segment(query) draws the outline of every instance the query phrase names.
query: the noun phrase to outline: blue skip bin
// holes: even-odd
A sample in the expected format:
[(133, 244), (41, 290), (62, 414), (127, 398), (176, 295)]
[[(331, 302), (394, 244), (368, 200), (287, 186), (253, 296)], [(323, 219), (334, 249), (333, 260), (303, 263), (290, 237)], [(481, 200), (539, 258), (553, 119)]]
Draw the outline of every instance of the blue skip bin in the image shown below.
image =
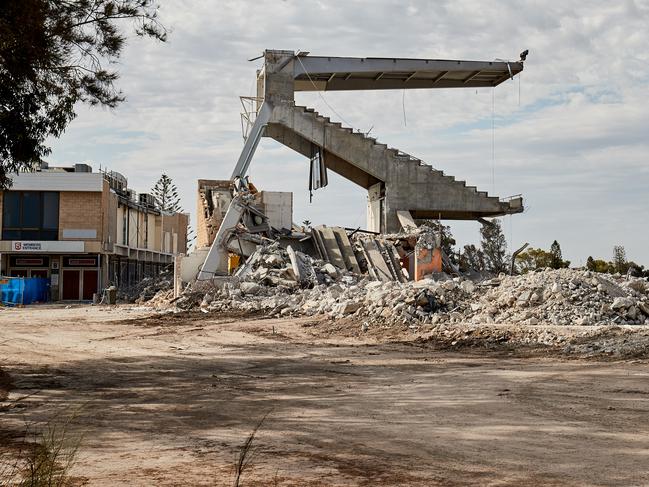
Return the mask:
[(30, 278), (8, 277), (0, 277), (0, 299), (3, 305), (10, 306), (31, 304), (37, 302), (44, 302), (48, 301), (49, 295), (50, 283), (49, 279), (43, 278)]

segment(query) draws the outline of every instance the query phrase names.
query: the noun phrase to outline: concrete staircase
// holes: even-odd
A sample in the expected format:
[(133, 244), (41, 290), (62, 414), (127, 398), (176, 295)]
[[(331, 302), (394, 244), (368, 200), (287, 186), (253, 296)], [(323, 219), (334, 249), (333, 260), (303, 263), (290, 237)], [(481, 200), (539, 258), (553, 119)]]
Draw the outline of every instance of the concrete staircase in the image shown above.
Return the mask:
[(408, 210), (415, 219), (431, 218), (454, 219), (474, 219), (523, 212), (522, 197), (504, 201), (450, 176), (415, 157), (379, 142), (375, 139), (331, 120), (310, 108), (295, 105), (291, 102), (275, 104), (264, 134), (308, 157), (312, 154), (314, 145), (323, 149), (324, 162), (329, 169), (369, 190), (369, 204), (374, 206), (377, 219), (374, 229), (386, 232), (400, 231), (400, 225), (396, 216), (396, 210)]

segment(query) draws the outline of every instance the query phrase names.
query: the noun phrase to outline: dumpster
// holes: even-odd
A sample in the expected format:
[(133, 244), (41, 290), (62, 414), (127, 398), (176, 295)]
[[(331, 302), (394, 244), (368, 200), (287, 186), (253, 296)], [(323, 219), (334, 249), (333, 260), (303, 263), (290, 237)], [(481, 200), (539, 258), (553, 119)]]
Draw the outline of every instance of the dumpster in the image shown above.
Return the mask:
[(49, 299), (50, 283), (49, 279), (43, 278), (34, 278), (6, 277), (2, 276), (0, 279), (0, 300), (2, 304), (6, 306), (25, 305), (40, 302), (47, 302)]

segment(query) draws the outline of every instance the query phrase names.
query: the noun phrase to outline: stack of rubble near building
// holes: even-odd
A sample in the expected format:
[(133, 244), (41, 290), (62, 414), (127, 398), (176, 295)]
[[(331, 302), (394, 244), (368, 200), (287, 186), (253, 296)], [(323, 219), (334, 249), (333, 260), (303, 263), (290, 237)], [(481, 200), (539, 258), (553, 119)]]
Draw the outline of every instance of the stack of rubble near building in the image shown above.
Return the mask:
[[(242, 210), (222, 243), (231, 259), (236, 256), (240, 264), (230, 273), (204, 280), (189, 280), (183, 292), (158, 294), (149, 304), (163, 307), (172, 305), (180, 309), (199, 307), (206, 311), (262, 311), (271, 315), (325, 315), (336, 318), (347, 316), (363, 321), (364, 328), (397, 324), (414, 328), (465, 323), (508, 323), (563, 325), (649, 324), (649, 282), (641, 279), (630, 279), (570, 269), (539, 271), (520, 276), (500, 276), (478, 282), (461, 277), (440, 249), (440, 236), (428, 227), (420, 226), (403, 214), (403, 232), (383, 235), (358, 230), (321, 226), (309, 229), (296, 226), (277, 228), (278, 217), (269, 218), (262, 210), (268, 209), (268, 201), (279, 201), (290, 207), (292, 199), (287, 197), (269, 198), (249, 185), (237, 194)], [(290, 209), (279, 204), (275, 214), (290, 215)]]
[[(241, 264), (230, 274), (191, 282), (173, 299), (170, 293), (157, 295), (149, 304), (165, 307), (170, 304), (180, 309), (199, 307), (206, 311), (262, 311), (271, 315), (325, 315), (333, 318), (348, 317), (362, 321), (363, 327), (403, 325), (414, 329), (465, 323), (481, 324), (572, 325), (649, 324), (649, 284), (646, 280), (598, 274), (574, 269), (546, 270), (518, 276), (500, 276), (476, 282), (462, 276), (440, 249), (440, 236), (427, 226), (419, 226), (406, 214), (401, 216), (403, 230), (399, 233), (382, 235), (371, 232), (336, 227), (318, 226), (309, 229), (291, 225), (291, 230), (275, 228), (262, 210), (264, 198), (253, 187), (238, 193), (242, 210), (238, 220), (222, 243), (231, 254), (240, 258)], [(290, 214), (290, 208), (280, 209), (280, 213)], [(283, 198), (287, 205), (292, 199)]]
[(364, 329), (376, 326), (405, 326), (413, 329), (461, 324), (576, 325), (649, 325), (649, 283), (645, 279), (599, 274), (576, 269), (547, 270), (516, 276), (500, 276), (477, 283), (461, 277), (402, 282), (394, 281), (372, 281), (368, 277), (337, 269), (332, 264), (317, 260), (310, 260), (318, 284), (302, 288), (294, 277), (289, 252), (272, 244), (260, 250), (251, 268), (240, 277), (197, 283), (174, 300), (170, 293), (159, 295), (148, 303), (153, 306), (187, 309), (198, 307), (206, 311), (262, 311), (271, 316), (303, 316), (324, 315), (333, 318), (349, 317), (362, 323)]
[[(345, 272), (384, 282), (390, 281), (403, 282), (421, 279), (432, 273), (441, 272), (444, 267), (438, 236), (426, 227), (418, 228), (410, 217), (403, 233), (383, 235), (358, 229), (348, 229), (321, 225), (313, 228), (300, 227), (292, 223), (292, 193), (259, 191), (247, 181), (236, 182), (209, 180), (200, 180), (198, 190), (197, 249), (194, 254), (178, 259), (176, 266), (176, 294), (185, 286), (197, 280), (203, 281), (230, 275), (241, 278), (253, 272), (268, 245), (273, 244), (290, 258), (290, 278), (302, 288), (323, 283), (317, 276), (325, 275), (314, 267), (314, 263), (328, 264), (329, 274)], [(216, 272), (206, 273), (202, 268), (211, 253), (216, 254)], [(270, 276), (280, 278), (274, 271)]]

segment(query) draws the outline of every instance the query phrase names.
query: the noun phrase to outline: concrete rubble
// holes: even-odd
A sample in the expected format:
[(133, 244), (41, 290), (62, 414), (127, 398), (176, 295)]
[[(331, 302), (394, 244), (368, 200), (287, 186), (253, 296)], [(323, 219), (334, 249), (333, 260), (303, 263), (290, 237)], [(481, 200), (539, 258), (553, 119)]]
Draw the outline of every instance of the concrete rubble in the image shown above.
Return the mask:
[[(313, 258), (290, 247), (282, 248), (277, 242), (260, 246), (234, 276), (195, 283), (187, 288), (182, 295), (174, 299), (169, 291), (162, 291), (147, 304), (154, 306), (181, 309), (199, 308), (205, 311), (226, 311), (263, 312), (271, 316), (304, 316), (325, 315), (333, 319), (350, 317), (361, 322), (364, 330), (375, 326), (405, 326), (415, 329), (453, 324), (592, 325), (636, 325), (649, 324), (649, 284), (646, 280), (601, 274), (576, 269), (544, 270), (517, 276), (500, 276), (478, 282), (462, 277), (452, 277), (444, 273), (417, 281), (374, 280), (370, 274), (363, 275), (339, 268), (324, 260)], [(364, 242), (354, 241), (355, 247), (364, 246)]]
[(122, 301), (141, 304), (149, 301), (160, 294), (173, 289), (173, 269), (167, 268), (160, 272), (160, 274), (154, 277), (146, 277), (129, 286), (123, 286), (118, 290), (117, 297)]

